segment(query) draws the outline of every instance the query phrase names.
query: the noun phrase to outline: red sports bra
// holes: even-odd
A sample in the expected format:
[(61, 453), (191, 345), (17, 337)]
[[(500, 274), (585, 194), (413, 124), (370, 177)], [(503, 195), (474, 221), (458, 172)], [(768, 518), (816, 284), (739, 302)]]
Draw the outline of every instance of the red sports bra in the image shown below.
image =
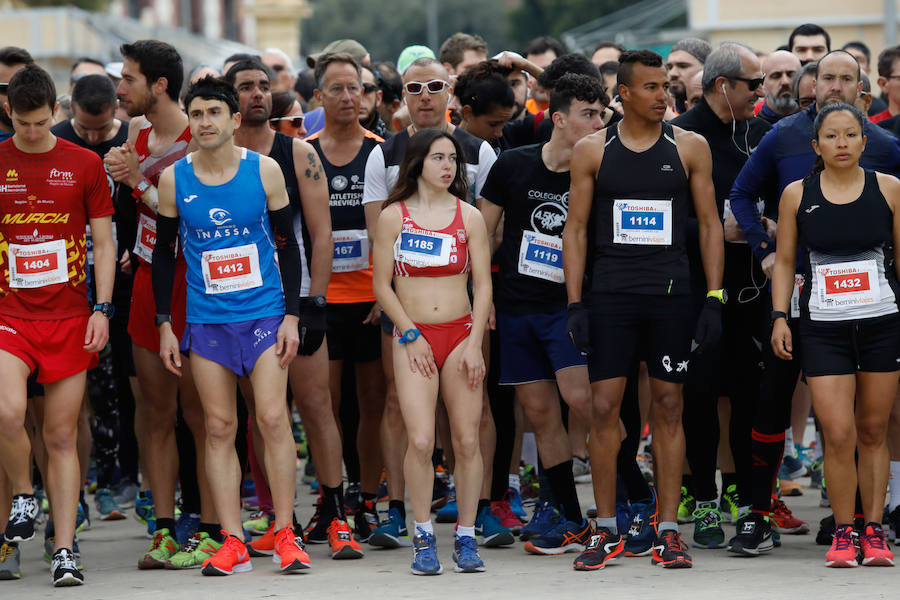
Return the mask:
[(466, 273), (470, 270), (466, 231), (466, 225), (462, 218), (462, 211), (459, 198), (453, 221), (446, 227), (440, 230), (432, 230), (419, 227), (411, 217), (404, 202), (400, 202), (403, 221), (400, 234), (394, 244), (394, 275), (402, 277), (439, 277), (456, 275)]

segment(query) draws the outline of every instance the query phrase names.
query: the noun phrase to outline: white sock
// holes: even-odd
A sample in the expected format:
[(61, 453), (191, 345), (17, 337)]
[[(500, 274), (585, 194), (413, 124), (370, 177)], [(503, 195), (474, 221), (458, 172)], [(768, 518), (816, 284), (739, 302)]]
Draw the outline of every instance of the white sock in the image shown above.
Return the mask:
[(890, 490), (889, 511), (893, 511), (900, 503), (900, 461), (890, 461), (890, 471), (889, 484)]
[(520, 483), (520, 476), (517, 474), (514, 475), (509, 473), (508, 478), (508, 484), (510, 488), (515, 489), (519, 493), (521, 492)]
[(415, 530), (414, 534), (418, 534), (418, 530), (420, 529), (429, 534), (434, 534), (433, 525), (431, 519), (426, 522), (422, 523), (414, 522)]
[(794, 446), (793, 439), (792, 428), (788, 427), (785, 432), (785, 448), (784, 452), (786, 456), (794, 456)]
[(474, 524), (473, 526), (467, 527), (462, 526), (458, 526), (456, 530), (456, 534), (460, 537), (470, 537), (475, 538), (475, 529)]

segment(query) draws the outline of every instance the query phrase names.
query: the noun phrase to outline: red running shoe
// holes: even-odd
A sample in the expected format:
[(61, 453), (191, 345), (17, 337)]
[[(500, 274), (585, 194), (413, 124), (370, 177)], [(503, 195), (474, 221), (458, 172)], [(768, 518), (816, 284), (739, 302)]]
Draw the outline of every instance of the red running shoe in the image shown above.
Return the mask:
[(826, 554), (826, 567), (858, 567), (858, 552), (859, 538), (858, 533), (854, 530), (852, 525), (838, 525), (835, 530), (830, 550)]
[(243, 572), (252, 571), (252, 566), (249, 553), (244, 543), (236, 537), (228, 534), (223, 529), (222, 533), (227, 537), (221, 547), (214, 555), (203, 562), (202, 574), (208, 576), (220, 576)]
[(264, 534), (246, 545), (250, 555), (254, 557), (263, 556), (272, 556), (275, 548), (275, 544), (274, 519)]
[(292, 572), (310, 568), (311, 562), (309, 557), (305, 550), (302, 536), (295, 535), (292, 527), (285, 527), (278, 531), (275, 535), (274, 551), (272, 557), (273, 562), (280, 565), (281, 572)]
[(359, 543), (353, 538), (351, 530), (347, 522), (336, 517), (332, 521), (328, 528), (328, 541), (330, 545), (333, 559), (355, 559), (364, 557), (364, 553)]
[(514, 535), (518, 535), (522, 527), (521, 521), (513, 512), (509, 500), (491, 501), (491, 511), (499, 520), (501, 525), (511, 530)]
[(809, 532), (809, 525), (805, 522), (795, 517), (783, 501), (774, 498), (771, 506), (770, 521), (773, 530), (782, 534), (804, 534)]
[(659, 533), (652, 549), (651, 564), (656, 565), (660, 565), (666, 568), (692, 568), (692, 560), (690, 556), (687, 552), (687, 545), (681, 540), (679, 532), (672, 530), (664, 530)]
[(860, 536), (860, 543), (863, 557), (862, 564), (865, 566), (894, 566), (893, 554), (888, 545), (885, 534), (881, 526), (876, 523), (869, 523), (866, 527), (864, 535)]

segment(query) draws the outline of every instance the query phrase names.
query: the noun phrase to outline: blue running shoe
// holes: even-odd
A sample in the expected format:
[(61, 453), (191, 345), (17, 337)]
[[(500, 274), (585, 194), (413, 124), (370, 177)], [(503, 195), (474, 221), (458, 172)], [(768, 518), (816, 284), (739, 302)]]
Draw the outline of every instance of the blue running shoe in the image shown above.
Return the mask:
[(627, 537), (625, 545), (625, 555), (630, 557), (639, 556), (645, 556), (651, 553), (654, 544), (656, 540), (659, 517), (655, 487), (650, 486), (652, 496), (650, 502), (635, 502), (631, 504), (631, 523), (627, 533)]
[(799, 458), (785, 454), (779, 469), (779, 479), (787, 480), (790, 481), (806, 475), (808, 471), (807, 467)]
[(615, 507), (617, 528), (619, 533), (625, 538), (630, 527), (632, 515), (631, 514), (631, 508), (627, 502), (616, 502)]
[(504, 500), (508, 500), (512, 511), (523, 523), (528, 523), (528, 517), (522, 502), (521, 494), (514, 488), (508, 488), (508, 489), (504, 496)]
[(179, 547), (184, 546), (187, 541), (197, 532), (201, 519), (200, 515), (184, 512), (183, 511), (176, 523), (176, 533), (175, 537)]
[(139, 491), (135, 503), (135, 517), (138, 521), (147, 526), (147, 535), (152, 539), (154, 535), (156, 527), (156, 521), (151, 489)]
[(407, 547), (411, 545), (409, 536), (405, 521), (399, 510), (395, 508), (390, 508), (388, 512), (388, 518), (380, 523), (379, 527), (371, 531), (371, 536), (367, 542), (371, 545), (386, 548), (397, 548), (403, 546)]
[(437, 555), (436, 541), (434, 535), (426, 532), (418, 527), (414, 540), (414, 557), (411, 567), (412, 573), (416, 575), (440, 575), (443, 571)]
[(458, 507), (455, 494), (455, 489), (452, 489), (448, 496), (448, 500), (446, 504), (436, 512), (435, 516), (437, 523), (455, 523), (458, 519)]
[(452, 554), (452, 558), (455, 564), (454, 571), (458, 573), (468, 573), (483, 572), (485, 568), (483, 561), (478, 552), (477, 544), (474, 538), (467, 536), (462, 537), (455, 534), (454, 550)]
[(480, 510), (476, 516), (475, 525), (475, 533), (479, 544), (488, 547), (496, 547), (514, 544), (515, 538), (511, 530), (501, 524), (499, 519), (493, 513), (490, 506), (485, 506)]
[(531, 538), (526, 542), (524, 547), (525, 551), (531, 554), (546, 555), (558, 555), (569, 552), (583, 552), (590, 541), (592, 534), (591, 523), (586, 519), (582, 519), (581, 524), (569, 521), (562, 521), (555, 528), (543, 535)]
[(79, 533), (85, 530), (89, 530), (91, 527), (90, 513), (89, 508), (84, 500), (80, 499), (77, 509), (76, 518), (76, 526), (75, 533)]
[(519, 539), (524, 542), (534, 537), (542, 536), (558, 525), (563, 519), (558, 510), (548, 502), (537, 505), (533, 514), (530, 522), (521, 529)]

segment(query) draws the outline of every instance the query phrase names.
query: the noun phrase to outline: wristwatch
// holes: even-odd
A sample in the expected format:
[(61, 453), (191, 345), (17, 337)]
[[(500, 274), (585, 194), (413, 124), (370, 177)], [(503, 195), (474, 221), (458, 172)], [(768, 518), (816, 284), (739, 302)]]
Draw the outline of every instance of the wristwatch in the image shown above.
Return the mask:
[(399, 344), (404, 344), (412, 342), (416, 340), (421, 334), (420, 329), (412, 328), (405, 331), (400, 337), (398, 341)]
[(708, 292), (706, 298), (715, 298), (719, 300), (722, 304), (726, 304), (728, 299), (727, 293), (725, 289), (709, 290)]
[(143, 194), (153, 185), (147, 178), (143, 178), (133, 189), (132, 194), (136, 199), (140, 199)]
[(115, 312), (115, 308), (113, 304), (109, 302), (99, 303), (94, 305), (92, 310), (93, 312), (100, 311), (103, 315), (109, 319), (112, 318)]
[(325, 308), (327, 303), (325, 296), (320, 294), (312, 297), (312, 301), (314, 306), (318, 308)]
[(165, 323), (171, 323), (172, 321), (171, 315), (167, 314), (155, 314), (155, 326), (158, 327)]
[(777, 319), (781, 318), (785, 319), (786, 322), (790, 320), (786, 312), (781, 311), (773, 310), (770, 316), (770, 323), (773, 324)]

